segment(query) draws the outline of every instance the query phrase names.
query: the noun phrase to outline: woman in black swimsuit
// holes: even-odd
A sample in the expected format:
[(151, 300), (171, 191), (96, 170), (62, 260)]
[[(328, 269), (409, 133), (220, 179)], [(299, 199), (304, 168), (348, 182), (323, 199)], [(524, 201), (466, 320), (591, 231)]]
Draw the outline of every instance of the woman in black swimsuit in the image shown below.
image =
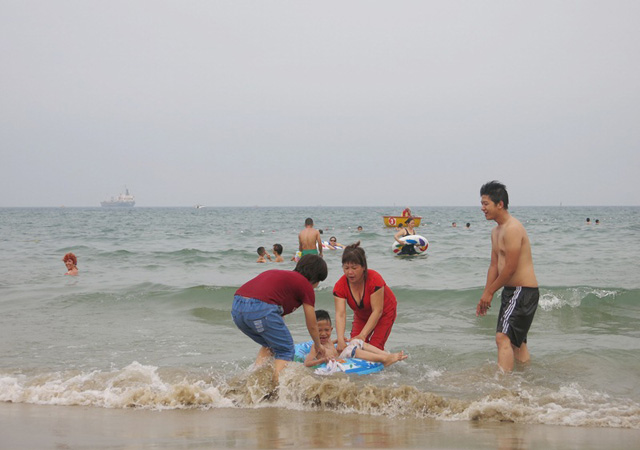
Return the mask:
[(408, 217), (403, 228), (397, 232), (394, 238), (397, 242), (403, 245), (401, 250), (397, 255), (414, 255), (418, 253), (415, 248), (413, 244), (407, 244), (399, 240), (399, 238), (411, 235), (417, 235), (414, 229), (415, 223), (415, 219), (412, 217)]

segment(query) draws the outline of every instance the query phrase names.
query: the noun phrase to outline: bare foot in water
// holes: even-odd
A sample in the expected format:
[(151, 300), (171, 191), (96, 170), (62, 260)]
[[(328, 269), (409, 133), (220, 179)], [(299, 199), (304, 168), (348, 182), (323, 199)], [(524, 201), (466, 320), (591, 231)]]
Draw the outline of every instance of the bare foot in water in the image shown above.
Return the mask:
[(383, 363), (385, 367), (386, 367), (396, 362), (406, 359), (409, 355), (405, 355), (403, 351), (399, 351), (401, 352), (394, 353), (390, 353)]

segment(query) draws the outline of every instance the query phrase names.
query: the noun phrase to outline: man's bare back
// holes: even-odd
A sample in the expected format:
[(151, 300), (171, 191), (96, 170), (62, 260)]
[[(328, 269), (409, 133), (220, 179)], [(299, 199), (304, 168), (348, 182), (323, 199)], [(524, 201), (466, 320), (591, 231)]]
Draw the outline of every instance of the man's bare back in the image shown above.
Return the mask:
[(317, 229), (313, 228), (313, 224), (312, 220), (309, 224), (310, 219), (305, 220), (305, 227), (299, 234), (299, 250), (303, 252), (311, 250), (316, 250), (321, 257), (322, 255), (322, 242), (321, 238), (320, 233)]

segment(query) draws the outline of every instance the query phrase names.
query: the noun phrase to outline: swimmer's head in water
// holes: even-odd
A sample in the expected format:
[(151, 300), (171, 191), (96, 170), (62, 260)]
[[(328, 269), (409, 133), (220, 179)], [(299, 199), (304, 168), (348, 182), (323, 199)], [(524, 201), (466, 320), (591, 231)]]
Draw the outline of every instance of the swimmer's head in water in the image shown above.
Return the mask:
[(72, 253), (69, 253), (65, 254), (62, 260), (66, 263), (67, 261), (71, 261), (74, 265), (77, 265), (77, 257)]

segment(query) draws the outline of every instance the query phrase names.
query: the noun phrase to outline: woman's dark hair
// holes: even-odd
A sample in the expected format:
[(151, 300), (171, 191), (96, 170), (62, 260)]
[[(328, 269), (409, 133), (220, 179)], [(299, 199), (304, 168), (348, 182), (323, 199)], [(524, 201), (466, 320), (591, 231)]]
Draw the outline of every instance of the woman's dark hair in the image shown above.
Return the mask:
[(328, 269), (326, 263), (323, 258), (317, 255), (305, 255), (300, 258), (294, 270), (302, 275), (306, 278), (313, 284), (325, 280), (328, 275)]
[(343, 251), (342, 260), (342, 264), (351, 263), (361, 265), (364, 269), (366, 274), (367, 268), (367, 262), (365, 253), (364, 249), (360, 245), (360, 241), (357, 242), (346, 247)]

